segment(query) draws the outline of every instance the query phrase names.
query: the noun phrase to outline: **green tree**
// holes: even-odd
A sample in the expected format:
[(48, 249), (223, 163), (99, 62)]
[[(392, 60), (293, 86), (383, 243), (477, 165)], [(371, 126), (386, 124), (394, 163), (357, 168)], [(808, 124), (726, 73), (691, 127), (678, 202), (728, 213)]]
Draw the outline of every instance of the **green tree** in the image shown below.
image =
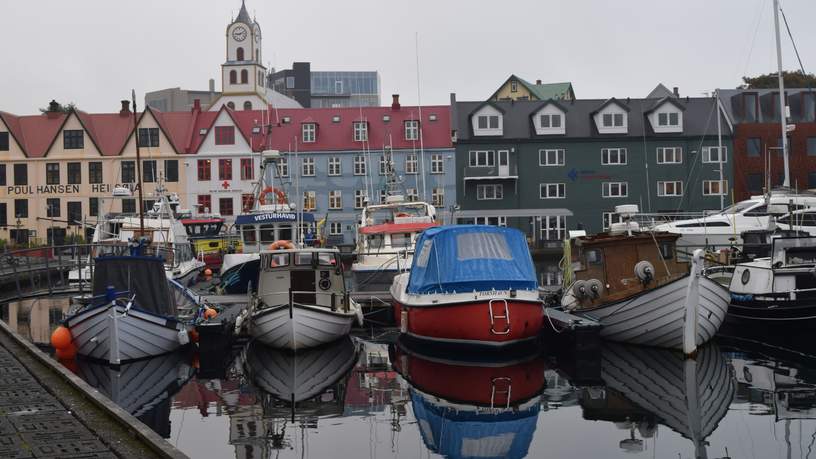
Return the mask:
[[(816, 75), (812, 74), (806, 74), (799, 70), (794, 71), (783, 71), (783, 81), (786, 88), (816, 88)], [(778, 80), (777, 73), (770, 73), (752, 77), (746, 76), (742, 77), (743, 83), (738, 89), (771, 89), (778, 88)]]
[(71, 111), (76, 109), (76, 105), (73, 101), (67, 104), (61, 104), (52, 99), (48, 107), (44, 108), (38, 108), (41, 113), (55, 112), (62, 113), (68, 113)]

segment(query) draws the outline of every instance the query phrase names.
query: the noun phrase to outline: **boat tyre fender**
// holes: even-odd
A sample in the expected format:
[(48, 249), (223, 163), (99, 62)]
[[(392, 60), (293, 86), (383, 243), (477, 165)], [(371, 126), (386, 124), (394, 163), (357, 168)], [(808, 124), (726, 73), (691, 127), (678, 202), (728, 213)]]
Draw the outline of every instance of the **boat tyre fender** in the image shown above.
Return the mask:
[(647, 284), (653, 280), (654, 276), (654, 266), (649, 261), (643, 260), (637, 263), (634, 268), (634, 273), (643, 284)]

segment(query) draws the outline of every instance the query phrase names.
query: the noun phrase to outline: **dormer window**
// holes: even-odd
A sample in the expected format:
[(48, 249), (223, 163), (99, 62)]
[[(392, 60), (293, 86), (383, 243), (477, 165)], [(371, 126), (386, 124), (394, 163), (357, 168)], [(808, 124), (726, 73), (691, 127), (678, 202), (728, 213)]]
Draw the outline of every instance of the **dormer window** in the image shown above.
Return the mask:
[(478, 129), (499, 129), (499, 117), (496, 115), (482, 115), (478, 117)]
[(499, 136), (503, 134), (503, 126), (502, 113), (496, 107), (489, 104), (486, 104), (471, 115), (473, 132), (475, 136)]
[(545, 135), (564, 134), (566, 133), (564, 120), (565, 114), (563, 110), (557, 105), (552, 103), (548, 103), (532, 115), (533, 124), (537, 135)]
[(619, 113), (611, 114), (612, 113), (607, 113), (603, 115), (603, 127), (622, 127), (624, 118), (623, 114)]
[(302, 143), (312, 143), (316, 141), (316, 123), (304, 123), (302, 126)]
[(675, 112), (671, 112), (667, 113), (663, 112), (658, 114), (658, 125), (661, 126), (671, 127), (675, 127), (679, 126), (679, 113)]
[(544, 114), (540, 116), (540, 124), (542, 128), (560, 128), (562, 123), (561, 122), (561, 114)]
[(409, 120), (405, 122), (404, 128), (405, 136), (405, 140), (414, 141), (419, 139), (419, 122), (416, 120)]
[(648, 120), (652, 129), (656, 133), (679, 133), (683, 132), (683, 122), (682, 107), (670, 101), (666, 101), (656, 106), (648, 112)]
[(353, 138), (355, 142), (363, 142), (368, 140), (367, 123), (363, 121), (355, 121), (353, 124)]

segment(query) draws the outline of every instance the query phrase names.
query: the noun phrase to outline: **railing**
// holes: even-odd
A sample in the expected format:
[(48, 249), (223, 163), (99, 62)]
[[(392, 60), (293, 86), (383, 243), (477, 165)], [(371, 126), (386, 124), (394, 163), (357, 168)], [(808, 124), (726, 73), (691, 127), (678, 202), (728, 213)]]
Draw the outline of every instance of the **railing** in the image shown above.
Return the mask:
[(463, 172), (462, 176), (466, 179), (474, 179), (479, 178), (483, 179), (494, 178), (498, 179), (507, 178), (514, 178), (518, 177), (518, 168), (516, 164), (511, 166), (501, 166), (502, 167), (507, 167), (507, 173), (500, 173), (500, 166), (475, 167), (471, 167), (467, 166), (463, 168)]
[[(335, 292), (299, 291), (289, 289), (288, 291), (276, 292), (267, 292), (258, 296), (264, 303), (277, 305), (288, 304), (291, 318), (293, 311), (293, 305), (326, 307), (332, 311), (337, 311), (340, 307), (344, 312), (348, 312), (350, 307), (350, 296), (347, 291), (339, 295)], [(308, 304), (294, 300), (299, 296), (304, 296), (306, 295), (314, 295), (316, 300), (313, 304)], [(284, 301), (266, 301), (267, 298), (282, 298)], [(324, 302), (319, 301), (319, 298), (328, 298), (328, 301)]]

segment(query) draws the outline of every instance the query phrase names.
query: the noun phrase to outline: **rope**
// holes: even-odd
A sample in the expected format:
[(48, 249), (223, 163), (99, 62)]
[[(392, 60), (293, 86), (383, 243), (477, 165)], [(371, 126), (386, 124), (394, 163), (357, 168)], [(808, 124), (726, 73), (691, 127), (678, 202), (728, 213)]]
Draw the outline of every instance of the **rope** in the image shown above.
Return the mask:
[(559, 334), (567, 330), (566, 329), (562, 330), (558, 330), (553, 323), (548, 311), (549, 308), (544, 308), (544, 311), (550, 325), (553, 330), (554, 331)]

